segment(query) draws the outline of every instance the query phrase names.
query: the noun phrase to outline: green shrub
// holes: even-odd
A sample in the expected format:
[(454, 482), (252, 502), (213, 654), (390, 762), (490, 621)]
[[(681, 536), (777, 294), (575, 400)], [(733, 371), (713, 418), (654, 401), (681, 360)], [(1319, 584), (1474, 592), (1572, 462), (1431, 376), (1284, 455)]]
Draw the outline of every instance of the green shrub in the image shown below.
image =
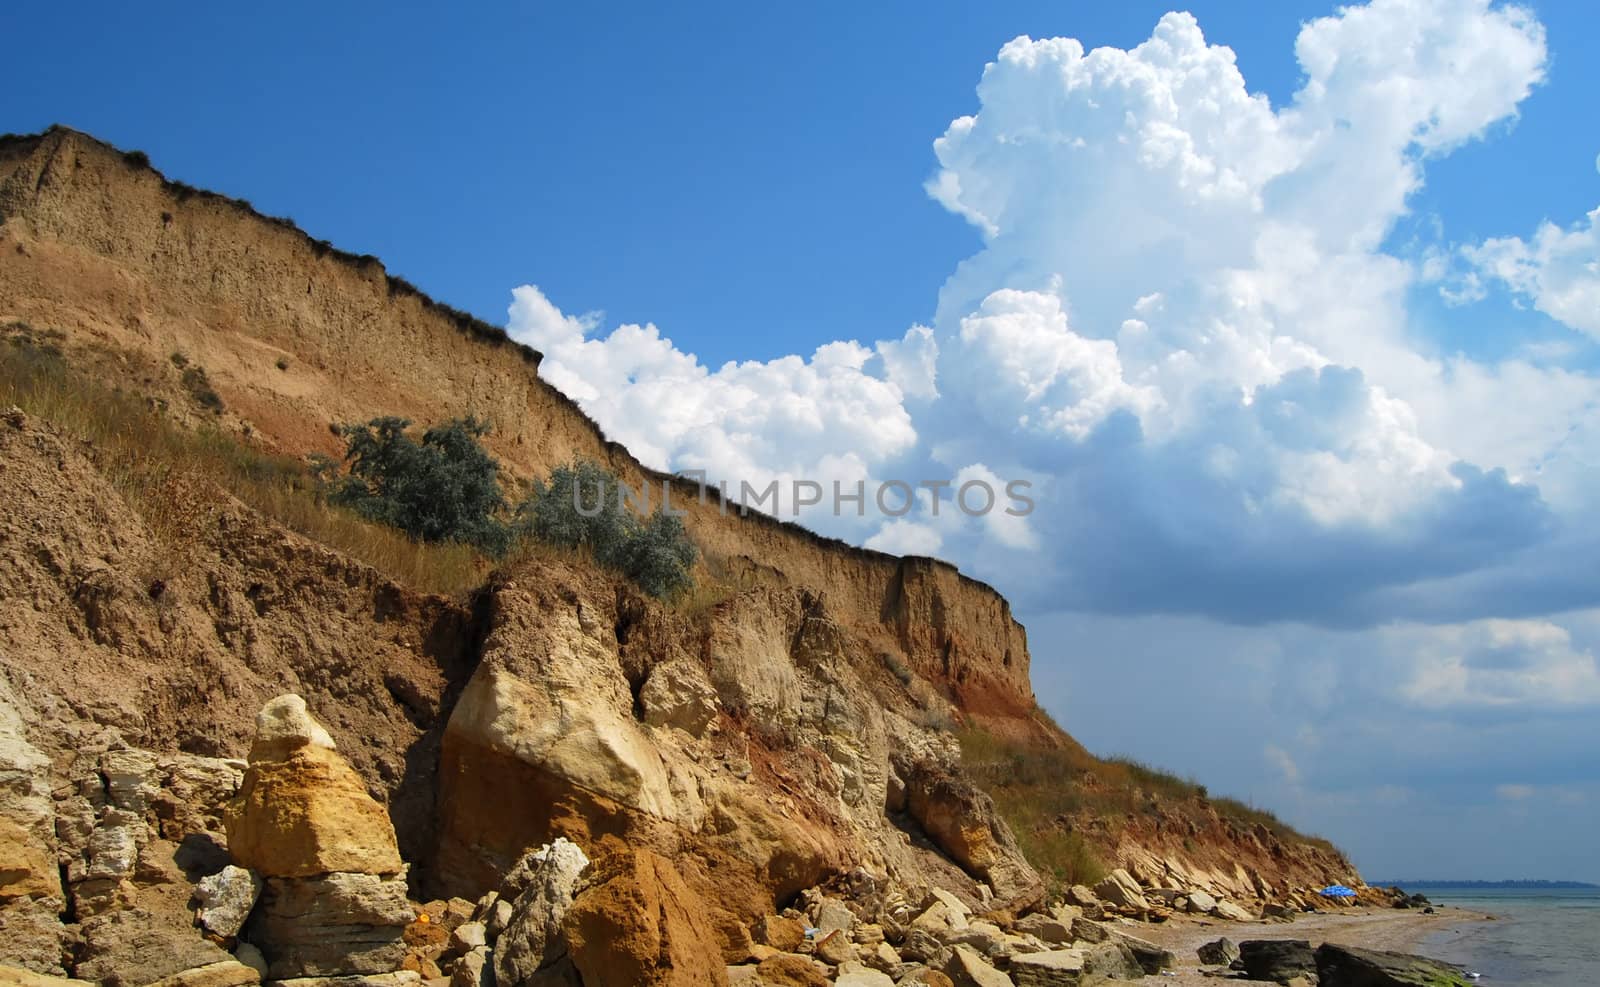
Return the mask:
[(429, 428), (418, 442), (406, 434), (411, 422), (400, 417), (380, 417), (365, 424), (340, 426), (347, 445), (348, 475), (333, 481), (328, 495), (331, 502), (347, 507), (372, 520), (398, 528), (422, 542), (457, 542), (473, 545), (492, 555), (503, 554), (512, 540), (509, 526), (496, 515), (506, 506), (498, 481), (499, 466), (478, 441), (488, 430), (487, 424), (469, 416)]
[(678, 596), (692, 587), (692, 569), (698, 554), (679, 517), (658, 510), (642, 522), (622, 504), (620, 479), (595, 462), (581, 461), (555, 468), (547, 483), (536, 483), (527, 500), (518, 509), (517, 532), (560, 547), (589, 549), (600, 564), (623, 572), (650, 595), (662, 598)]

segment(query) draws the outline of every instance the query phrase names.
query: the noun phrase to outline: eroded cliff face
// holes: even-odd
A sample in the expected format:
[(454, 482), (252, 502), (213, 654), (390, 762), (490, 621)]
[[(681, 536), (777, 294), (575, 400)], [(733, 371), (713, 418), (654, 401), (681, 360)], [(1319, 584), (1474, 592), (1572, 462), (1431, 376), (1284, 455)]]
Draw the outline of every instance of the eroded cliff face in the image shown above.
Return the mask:
[[(1044, 890), (986, 795), (963, 778), (954, 723), (1047, 745), (1065, 742), (1032, 701), (1026, 635), (999, 594), (942, 563), (862, 551), (674, 487), (692, 536), (731, 587), (715, 604), (662, 605), (582, 560), (555, 553), (519, 561), (454, 599), (420, 593), (279, 523), (204, 477), (169, 477), (158, 522), (98, 452), (37, 415), (6, 413), (0, 440), (0, 782), (0, 849), (29, 862), (14, 885), (0, 885), (0, 927), (35, 929), (26, 963), (40, 970), (160, 967), (118, 952), (117, 923), (186, 924), (188, 883), (226, 851), (222, 802), (234, 795), (261, 705), (284, 692), (301, 694), (371, 793), (390, 813), (413, 893), (475, 895), (496, 887), (525, 851), (562, 835), (588, 848), (614, 837), (669, 862), (733, 950), (753, 924), (800, 891), (859, 868), (909, 891), (938, 887), (972, 908), (1029, 908)], [(375, 259), (349, 257), (239, 203), (170, 183), (143, 163), (76, 132), (56, 130), (37, 137), (0, 139), (0, 322), (42, 329), (80, 372), (139, 394), (184, 428), (206, 421), (252, 444), (296, 456), (340, 451), (329, 424), (394, 414), (425, 423), (472, 413), (494, 421), (489, 446), (513, 474), (530, 479), (575, 458), (601, 461), (630, 484), (675, 482), (644, 469), (537, 375), (538, 355), (389, 277)], [(1264, 848), (1225, 883), (1242, 894), (1318, 874), (1354, 880), (1343, 858)], [(224, 410), (213, 415), (186, 400), (169, 356), (203, 368)], [(1153, 880), (1188, 866), (1163, 834), (1117, 855), (1132, 863), (1149, 850)], [(146, 798), (116, 794), (130, 756)], [(147, 894), (140, 875), (183, 871)], [(84, 905), (105, 899), (107, 917), (96, 926)], [(1274, 854), (1295, 863), (1293, 880), (1274, 870)]]
[[(340, 451), (328, 425), (391, 414), (429, 423), (472, 412), (494, 423), (488, 444), (510, 471), (529, 478), (576, 458), (603, 462), (631, 486), (668, 479), (645, 469), (537, 374), (538, 356), (494, 328), (435, 304), (370, 258), (351, 257), (241, 203), (166, 182), (157, 172), (80, 133), (57, 129), (37, 138), (12, 138), (0, 150), (0, 203), (4, 240), (0, 255), (0, 314), (65, 331), (78, 339), (163, 360), (179, 352), (204, 369), (229, 410), (228, 421), (269, 446), (296, 454)], [(1001, 715), (1026, 715), (1033, 707), (1025, 632), (999, 594), (938, 561), (902, 559), (847, 546), (756, 514), (743, 518), (685, 482), (673, 502), (690, 510), (687, 526), (708, 556), (747, 561), (775, 583), (806, 588), (826, 600), (833, 617), (904, 651), (914, 670), (965, 703)]]

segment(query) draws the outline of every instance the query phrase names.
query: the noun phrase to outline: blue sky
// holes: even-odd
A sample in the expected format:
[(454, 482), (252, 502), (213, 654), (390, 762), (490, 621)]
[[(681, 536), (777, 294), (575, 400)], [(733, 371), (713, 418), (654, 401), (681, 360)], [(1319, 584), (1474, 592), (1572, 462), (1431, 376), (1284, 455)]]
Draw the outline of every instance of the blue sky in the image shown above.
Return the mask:
[(1600, 855), (1586, 835), (1600, 795), (1600, 585), (1589, 527), (1600, 447), (1600, 260), (1592, 211), (1600, 204), (1598, 16), (1580, 3), (1489, 4), (1484, 0), (1381, 0), (1341, 13), (1328, 3), (1238, 4), (1114, 4), (703, 6), (486, 5), (448, 19), (418, 5), (105, 8), (4, 10), (0, 31), (52, 43), (14, 45), (0, 130), (33, 131), (59, 121), (148, 154), (169, 176), (244, 197), (493, 321), (547, 351), (546, 372), (648, 462), (736, 478), (1028, 477), (1042, 494), (1039, 515), (1016, 524), (916, 514), (906, 520), (805, 518), (828, 532), (891, 550), (942, 554), (1002, 588), (1029, 623), (1039, 696), (1091, 748), (1152, 759), (1264, 804), (1345, 844), (1370, 875), (1600, 878)]

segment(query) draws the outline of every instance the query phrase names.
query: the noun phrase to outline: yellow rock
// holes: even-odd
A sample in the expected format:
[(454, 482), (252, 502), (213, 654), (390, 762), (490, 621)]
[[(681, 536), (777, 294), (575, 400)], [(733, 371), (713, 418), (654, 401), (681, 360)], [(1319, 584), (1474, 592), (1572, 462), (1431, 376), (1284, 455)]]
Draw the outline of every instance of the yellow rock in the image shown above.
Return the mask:
[(368, 794), (359, 776), (333, 748), (325, 731), (304, 711), (304, 702), (294, 695), (271, 700), (258, 719), (258, 736), (241, 790), (224, 817), (233, 862), (267, 877), (304, 877), (339, 872), (394, 875), (403, 869), (394, 830), (386, 809)]

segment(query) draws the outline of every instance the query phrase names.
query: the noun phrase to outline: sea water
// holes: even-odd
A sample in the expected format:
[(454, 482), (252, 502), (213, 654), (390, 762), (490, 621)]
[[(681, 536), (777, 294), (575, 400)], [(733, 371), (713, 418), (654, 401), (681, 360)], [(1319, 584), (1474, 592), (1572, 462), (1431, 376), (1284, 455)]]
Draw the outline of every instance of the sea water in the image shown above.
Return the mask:
[(1526, 987), (1580, 987), (1600, 984), (1600, 889), (1460, 888), (1422, 888), (1431, 901), (1495, 915), (1498, 921), (1471, 923), (1432, 935), (1419, 946), (1418, 953), (1456, 963), (1481, 974), (1480, 984)]

